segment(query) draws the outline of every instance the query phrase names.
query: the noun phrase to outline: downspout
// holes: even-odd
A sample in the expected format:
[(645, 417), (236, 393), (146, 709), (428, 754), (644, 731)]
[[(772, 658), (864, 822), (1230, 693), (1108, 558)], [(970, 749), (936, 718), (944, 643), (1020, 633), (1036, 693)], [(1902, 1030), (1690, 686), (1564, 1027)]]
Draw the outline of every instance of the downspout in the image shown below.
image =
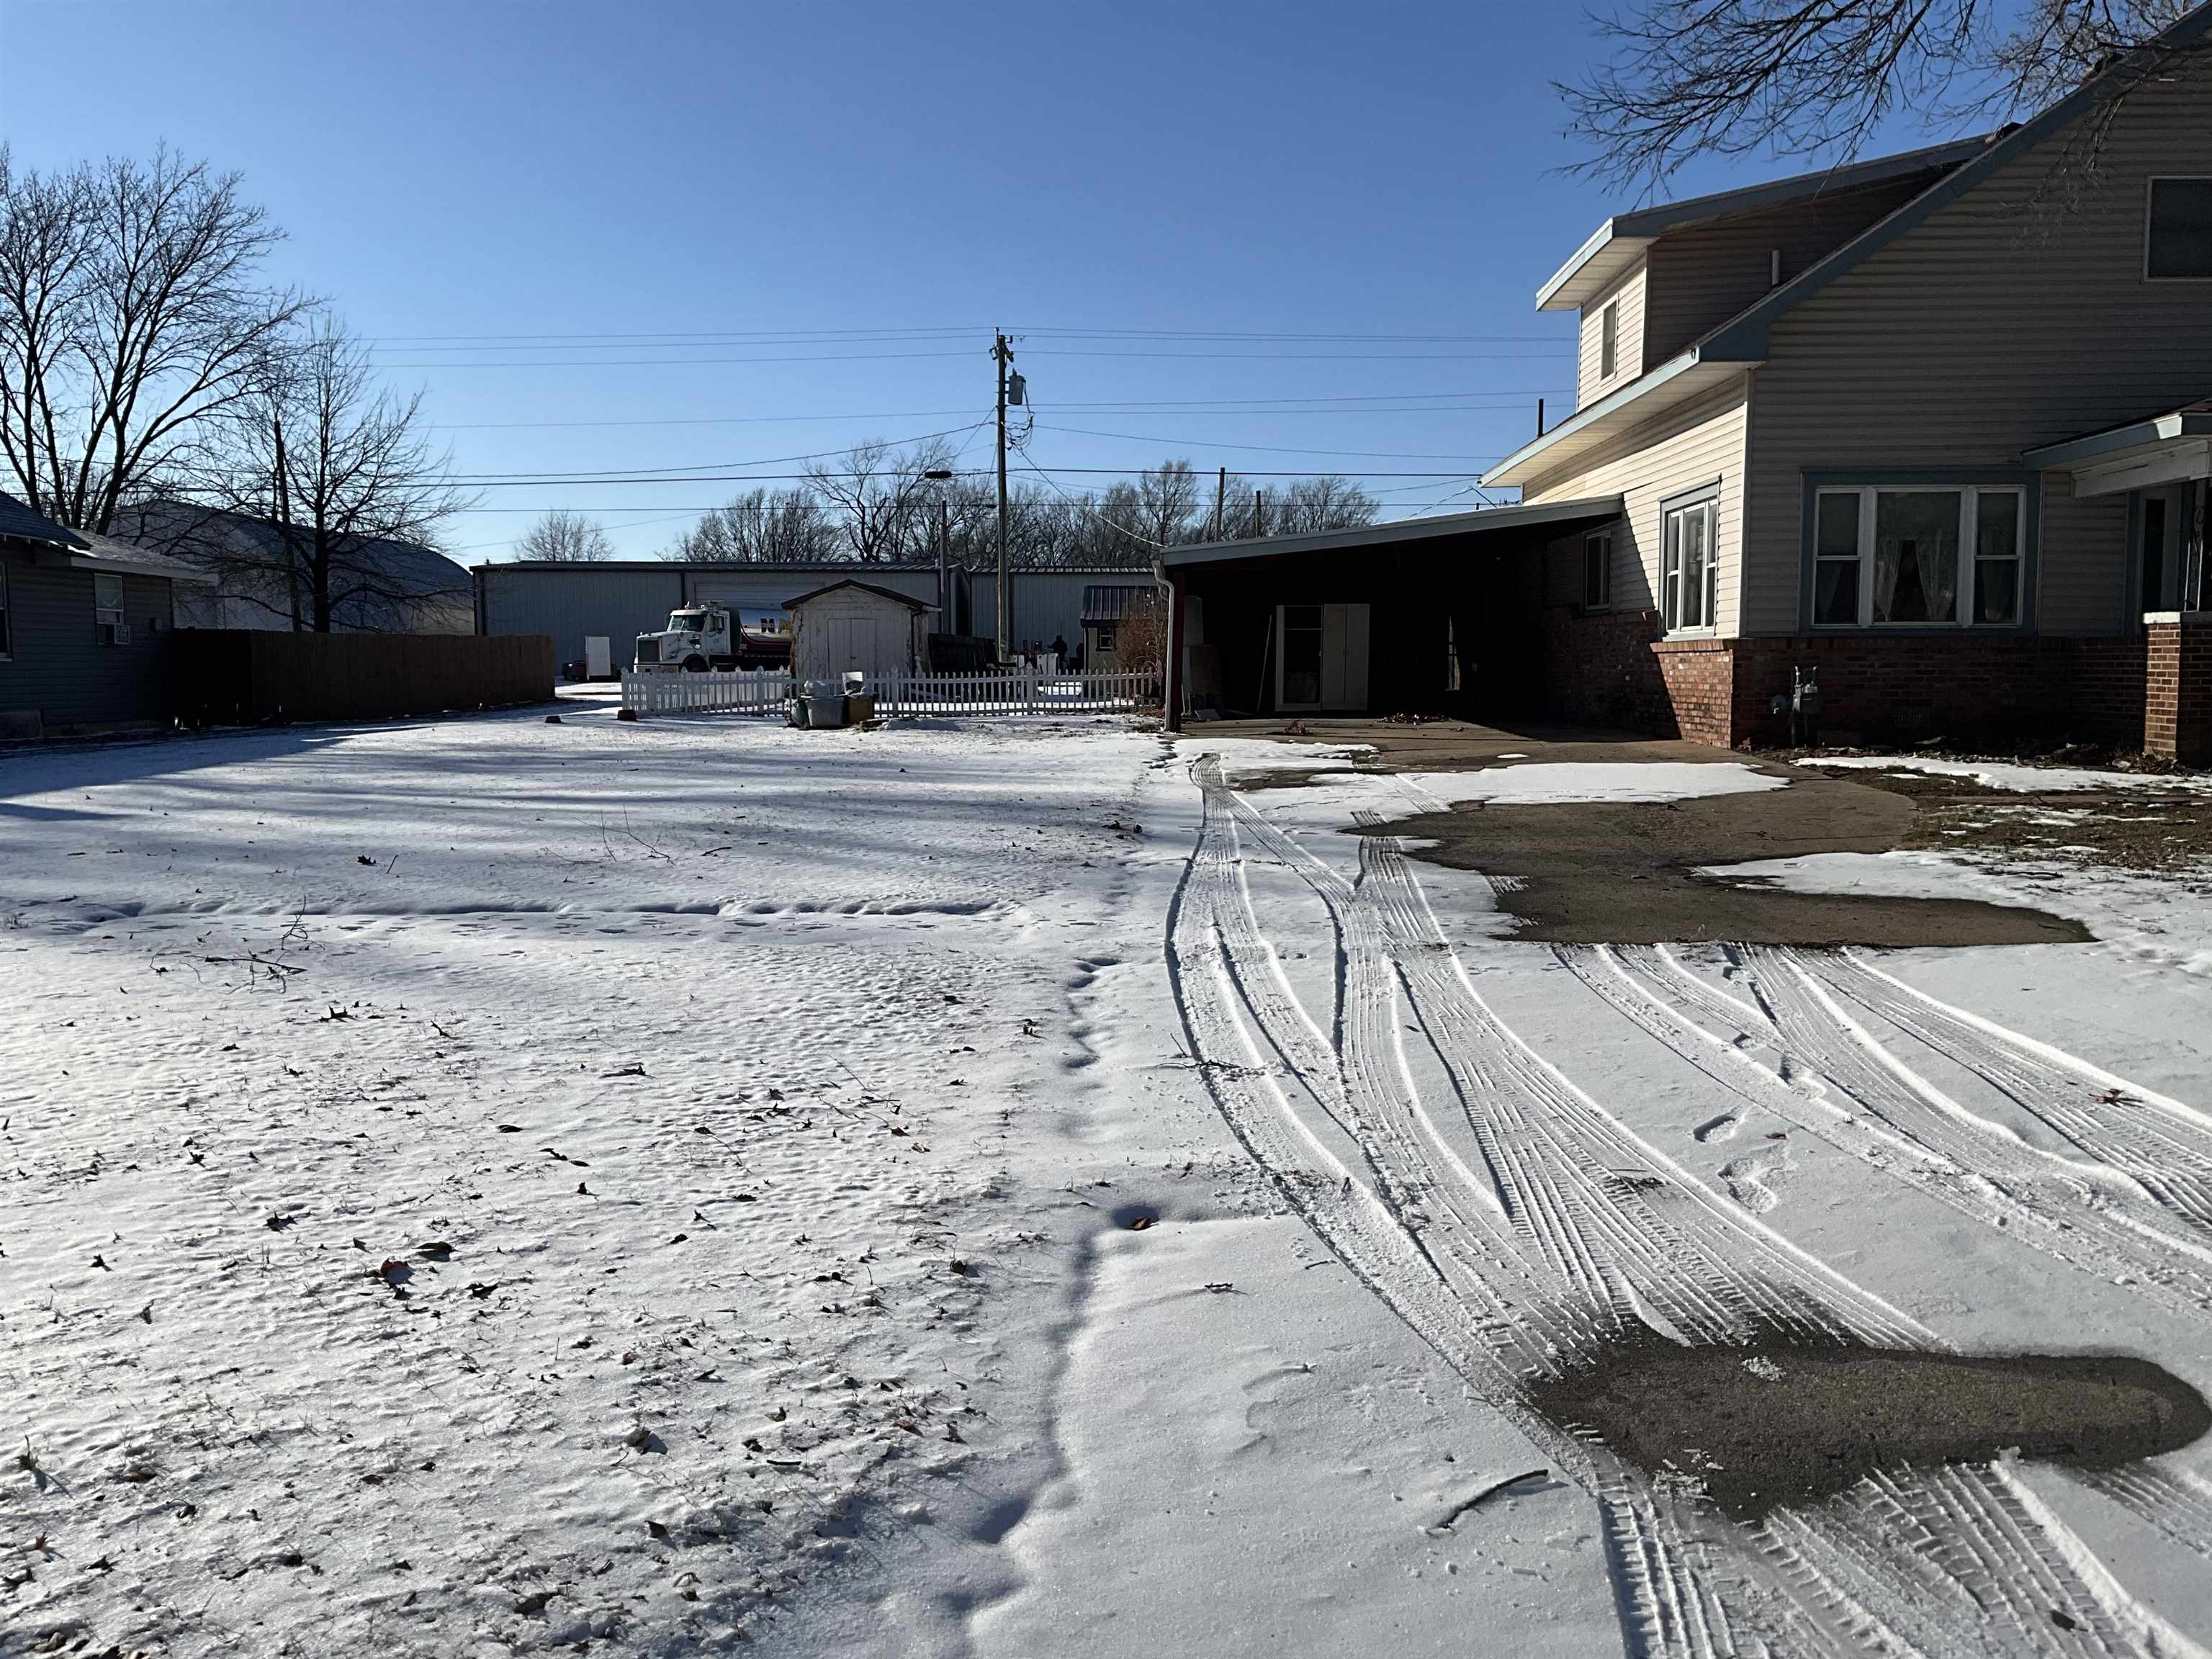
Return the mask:
[(1180, 570), (1165, 574), (1170, 588), (1164, 700), (1164, 722), (1166, 732), (1179, 734), (1182, 728), (1186, 579)]

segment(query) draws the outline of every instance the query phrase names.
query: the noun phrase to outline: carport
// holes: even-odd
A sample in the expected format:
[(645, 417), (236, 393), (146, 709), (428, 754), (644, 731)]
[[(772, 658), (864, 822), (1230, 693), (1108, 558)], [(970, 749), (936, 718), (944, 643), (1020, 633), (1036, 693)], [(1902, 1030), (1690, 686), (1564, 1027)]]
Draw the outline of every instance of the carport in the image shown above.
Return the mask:
[(1158, 570), (1170, 590), (1166, 710), (1170, 730), (1180, 730), (1183, 711), (1218, 714), (1462, 713), (1480, 719), (1533, 712), (1547, 700), (1540, 619), (1549, 549), (1565, 537), (1621, 516), (1622, 499), (1613, 496), (1502, 507), (1326, 532), (1197, 544), (1164, 552)]

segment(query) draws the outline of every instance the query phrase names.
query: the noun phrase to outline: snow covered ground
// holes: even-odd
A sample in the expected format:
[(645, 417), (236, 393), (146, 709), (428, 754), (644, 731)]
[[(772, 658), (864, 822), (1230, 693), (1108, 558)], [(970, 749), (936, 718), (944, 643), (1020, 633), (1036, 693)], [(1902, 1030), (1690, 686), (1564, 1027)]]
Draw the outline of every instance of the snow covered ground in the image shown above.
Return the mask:
[(2212, 1388), (2212, 1267), (2195, 1109), (2212, 1103), (2212, 902), (2188, 885), (2012, 871), (1923, 854), (1797, 860), (1784, 879), (1994, 896), (2081, 915), (2101, 937), (2084, 946), (1840, 957), (1565, 949), (1504, 939), (1485, 882), (1334, 831), (1454, 799), (1651, 799), (1774, 781), (1729, 764), (1319, 779), (1311, 787), (1239, 795), (1218, 774), (1314, 764), (1317, 750), (1161, 739), (1114, 720), (907, 723), (874, 732), (803, 732), (714, 716), (617, 724), (603, 702), (570, 700), (557, 726), (525, 713), (422, 726), (277, 732), (0, 757), (0, 1651), (481, 1655), (540, 1650), (1028, 1655), (1729, 1651), (2187, 1652), (2212, 1629), (2212, 1466), (2202, 1444), (2118, 1479), (2008, 1461), (1929, 1472), (1747, 1529), (1528, 1411), (1515, 1382), (1625, 1316), (1720, 1343), (1775, 1319), (1918, 1350), (2126, 1350)]

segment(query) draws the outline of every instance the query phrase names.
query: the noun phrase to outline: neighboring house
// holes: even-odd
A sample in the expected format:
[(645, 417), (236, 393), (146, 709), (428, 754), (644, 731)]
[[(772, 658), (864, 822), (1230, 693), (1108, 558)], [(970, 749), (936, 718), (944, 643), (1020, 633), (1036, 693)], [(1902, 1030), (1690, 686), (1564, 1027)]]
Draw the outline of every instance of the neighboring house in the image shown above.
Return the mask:
[[(1818, 674), (1826, 733), (1965, 738), (2032, 729), (2212, 757), (2212, 618), (2201, 617), (2207, 479), (2212, 467), (2212, 7), (2201, 8), (2027, 125), (1991, 136), (1610, 219), (1539, 291), (1539, 308), (1580, 315), (1577, 408), (1484, 477), (1522, 490), (1522, 506), (1428, 532), (1386, 526), (1340, 538), (1298, 538), (1303, 562), (1275, 580), (1274, 672), (1311, 671), (1324, 654), (1315, 606), (1373, 599), (1378, 672), (1387, 647), (1434, 665), (1393, 675), (1394, 708), (1461, 690), (1476, 712), (1536, 709), (1729, 744), (1785, 735), (1772, 703), (1800, 672)], [(1240, 634), (1222, 646), (1231, 699), (1268, 677), (1238, 672), (1248, 605), (1226, 573), (1261, 552), (1251, 544), (1181, 550), (1161, 562), (1184, 600), (1183, 641), (1215, 643), (1224, 622)], [(1392, 583), (1425, 582), (1425, 611)]]
[(806, 592), (783, 603), (793, 625), (793, 675), (800, 681), (833, 680), (851, 671), (875, 677), (914, 673), (925, 661), (932, 604), (888, 588), (848, 579)]
[(1084, 666), (1086, 672), (1119, 672), (1119, 629), (1133, 611), (1158, 606), (1160, 596), (1157, 586), (1149, 581), (1140, 585), (1088, 585), (1084, 588), (1080, 618)]
[[(289, 577), (283, 532), (271, 521), (173, 501), (157, 501), (119, 510), (112, 527), (117, 538), (188, 562), (214, 577), (214, 585), (179, 595), (177, 627), (292, 630), (313, 626), (312, 594)], [(469, 634), (476, 631), (472, 584), (469, 571), (427, 545), (388, 539), (342, 538), (331, 562), (332, 632)], [(295, 529), (295, 538), (303, 549), (307, 532)]]
[(171, 719), (168, 649), (177, 601), (207, 580), (198, 571), (155, 552), (61, 526), (0, 493), (0, 739), (35, 738), (167, 725)]

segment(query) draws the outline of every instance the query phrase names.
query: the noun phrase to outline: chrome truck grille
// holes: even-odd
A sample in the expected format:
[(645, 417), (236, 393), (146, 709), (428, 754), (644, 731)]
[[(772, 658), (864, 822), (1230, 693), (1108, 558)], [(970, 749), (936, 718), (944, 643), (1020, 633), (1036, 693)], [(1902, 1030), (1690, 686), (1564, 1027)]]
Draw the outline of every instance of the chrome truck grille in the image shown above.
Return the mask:
[(638, 636), (635, 660), (637, 665), (658, 664), (659, 660), (659, 647), (658, 639), (648, 636)]

